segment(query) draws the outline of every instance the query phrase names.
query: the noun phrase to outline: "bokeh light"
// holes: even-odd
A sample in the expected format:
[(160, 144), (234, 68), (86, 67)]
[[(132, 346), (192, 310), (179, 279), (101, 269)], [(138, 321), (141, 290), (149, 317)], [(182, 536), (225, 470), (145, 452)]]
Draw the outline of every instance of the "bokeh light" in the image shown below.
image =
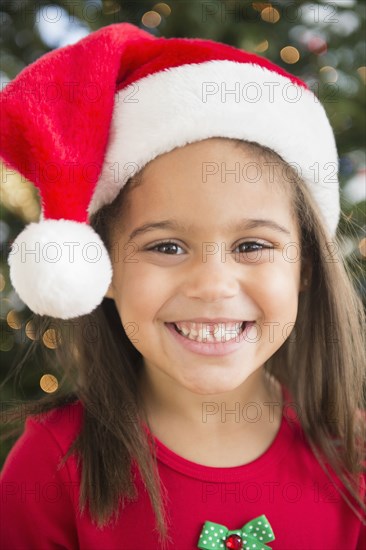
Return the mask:
[(162, 15), (162, 16), (167, 17), (171, 14), (171, 8), (168, 4), (161, 2), (159, 2), (153, 6), (153, 10), (157, 12)]
[(31, 340), (37, 340), (38, 338), (38, 336), (36, 328), (33, 322), (32, 321), (28, 321), (26, 324), (25, 329), (25, 333), (27, 337)]
[(42, 340), (45, 346), (50, 349), (56, 349), (60, 343), (60, 336), (56, 331), (55, 329), (50, 328), (45, 331), (42, 337)]
[(150, 28), (155, 28), (160, 24), (162, 19), (160, 13), (159, 13), (155, 11), (148, 11), (143, 15), (141, 20), (144, 26)]
[(46, 393), (54, 393), (58, 388), (58, 381), (56, 377), (54, 375), (50, 374), (44, 374), (41, 378), (39, 382), (39, 384), (42, 390)]
[(9, 311), (6, 318), (8, 326), (13, 329), (17, 330), (21, 328), (22, 324), (21, 320), (18, 313), (14, 310), (10, 310), (12, 311)]
[(334, 67), (329, 66), (325, 66), (320, 68), (319, 72), (324, 80), (325, 81), (331, 83), (335, 83), (338, 79), (338, 73)]
[(299, 61), (300, 57), (300, 54), (296, 47), (291, 46), (287, 46), (283, 48), (282, 48), (280, 52), (280, 56), (283, 61), (288, 64), (293, 64)]
[(119, 5), (117, 1), (111, 0), (103, 0), (103, 13), (107, 15), (112, 15), (120, 11), (121, 10), (121, 6)]
[(326, 53), (327, 51), (327, 43), (322, 37), (313, 35), (314, 36), (311, 36), (307, 42), (307, 46), (309, 50), (310, 51), (318, 55), (322, 55)]
[(265, 7), (265, 8), (261, 10), (261, 17), (263, 21), (271, 23), (277, 23), (280, 19), (280, 15), (279, 11), (275, 8), (271, 7)]
[(270, 43), (266, 40), (265, 40), (261, 42), (254, 47), (254, 51), (259, 52), (257, 53), (262, 53), (268, 50), (269, 44)]

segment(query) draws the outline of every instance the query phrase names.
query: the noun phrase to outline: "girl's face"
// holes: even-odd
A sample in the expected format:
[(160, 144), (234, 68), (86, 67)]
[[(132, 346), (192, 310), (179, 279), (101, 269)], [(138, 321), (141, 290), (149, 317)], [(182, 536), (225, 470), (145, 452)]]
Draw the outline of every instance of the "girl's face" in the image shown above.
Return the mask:
[[(141, 183), (130, 191), (129, 202), (124, 209), (123, 218), (114, 230), (112, 260), (114, 264), (113, 280), (107, 296), (113, 298), (128, 337), (144, 358), (144, 367), (155, 377), (167, 379), (196, 394), (215, 394), (237, 389), (274, 354), (289, 336), (296, 320), (300, 287), (300, 238), (296, 222), (292, 217), (290, 200), (273, 179), (281, 177), (282, 168), (261, 164), (227, 140), (209, 139), (188, 145), (158, 157), (146, 166)], [(225, 320), (223, 327), (229, 331), (229, 336), (220, 336), (221, 340), (234, 339), (227, 344), (193, 343), (177, 333), (168, 323), (199, 319)], [(227, 320), (255, 322), (241, 336), (236, 334)], [(207, 330), (218, 334), (217, 322)], [(149, 225), (161, 223), (161, 227)]]

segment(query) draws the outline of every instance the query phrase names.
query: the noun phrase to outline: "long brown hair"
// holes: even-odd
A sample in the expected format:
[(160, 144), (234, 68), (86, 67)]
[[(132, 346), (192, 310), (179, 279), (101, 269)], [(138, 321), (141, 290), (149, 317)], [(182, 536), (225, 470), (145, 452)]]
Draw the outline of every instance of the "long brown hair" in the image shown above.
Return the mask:
[[(275, 163), (286, 171), (286, 180), (275, 182), (290, 193), (294, 215), (300, 229), (302, 258), (310, 260), (312, 271), (308, 291), (300, 293), (297, 319), (291, 335), (264, 365), (265, 371), (288, 389), (299, 410), (301, 425), (319, 462), (327, 473), (325, 462), (329, 462), (347, 490), (340, 493), (358, 517), (365, 521), (357, 509), (366, 510), (359, 492), (359, 478), (366, 471), (364, 462), (366, 433), (365, 410), (365, 371), (366, 357), (363, 330), (365, 319), (363, 304), (354, 287), (353, 275), (341, 252), (341, 237), (330, 238), (321, 220), (321, 214), (309, 190), (299, 175), (274, 152), (255, 143), (231, 140), (236, 145), (260, 160)], [(30, 405), (28, 412), (39, 414), (67, 402), (80, 400), (84, 408), (84, 420), (81, 432), (69, 451), (77, 453), (82, 465), (80, 504), (82, 510), (88, 505), (92, 518), (101, 527), (112, 518), (117, 519), (119, 507), (137, 495), (131, 475), (131, 463), (136, 461), (150, 497), (162, 543), (169, 540), (164, 488), (160, 483), (154, 449), (141, 425), (144, 416), (138, 390), (138, 377), (142, 367), (142, 357), (125, 332), (113, 301), (107, 298), (90, 314), (79, 318), (73, 327), (73, 346), (65, 335), (70, 333), (70, 322), (33, 315), (41, 331), (55, 322), (60, 330), (61, 342), (51, 360), (56, 361), (63, 374), (63, 383), (57, 394)], [(101, 208), (89, 221), (101, 237), (112, 254), (112, 231), (128, 199), (129, 190), (139, 183), (138, 175), (129, 181), (112, 203)], [(91, 329), (95, 337), (85, 337)], [(20, 363), (25, 364), (30, 351)]]

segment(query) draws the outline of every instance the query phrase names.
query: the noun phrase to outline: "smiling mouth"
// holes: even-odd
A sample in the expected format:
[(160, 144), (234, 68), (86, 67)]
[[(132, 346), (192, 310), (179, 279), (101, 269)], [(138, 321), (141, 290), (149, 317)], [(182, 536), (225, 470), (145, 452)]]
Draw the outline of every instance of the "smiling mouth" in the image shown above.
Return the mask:
[(177, 323), (166, 323), (173, 326), (176, 332), (187, 339), (202, 342), (211, 343), (226, 342), (235, 339), (242, 334), (248, 324), (252, 322), (249, 321), (245, 321), (237, 322), (207, 323), (189, 323), (179, 322), (179, 327)]

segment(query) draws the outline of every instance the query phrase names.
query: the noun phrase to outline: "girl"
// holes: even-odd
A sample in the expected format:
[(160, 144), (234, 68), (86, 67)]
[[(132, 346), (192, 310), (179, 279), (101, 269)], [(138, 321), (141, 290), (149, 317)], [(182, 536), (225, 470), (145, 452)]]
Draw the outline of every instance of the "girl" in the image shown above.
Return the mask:
[(363, 310), (338, 249), (339, 193), (335, 141), (323, 108), (303, 82), (263, 58), (208, 40), (155, 38), (130, 24), (117, 24), (103, 28), (74, 45), (47, 54), (25, 70), (2, 92), (1, 153), (9, 169), (16, 169), (36, 185), (43, 201), (41, 223), (28, 225), (14, 242), (9, 257), (11, 282), (23, 300), (46, 326), (55, 326), (62, 340), (55, 352), (67, 380), (64, 391), (31, 407), (24, 431), (7, 458), (2, 475), (2, 547), (6, 549), (233, 549), (360, 550), (366, 546), (365, 497), (365, 432)]

